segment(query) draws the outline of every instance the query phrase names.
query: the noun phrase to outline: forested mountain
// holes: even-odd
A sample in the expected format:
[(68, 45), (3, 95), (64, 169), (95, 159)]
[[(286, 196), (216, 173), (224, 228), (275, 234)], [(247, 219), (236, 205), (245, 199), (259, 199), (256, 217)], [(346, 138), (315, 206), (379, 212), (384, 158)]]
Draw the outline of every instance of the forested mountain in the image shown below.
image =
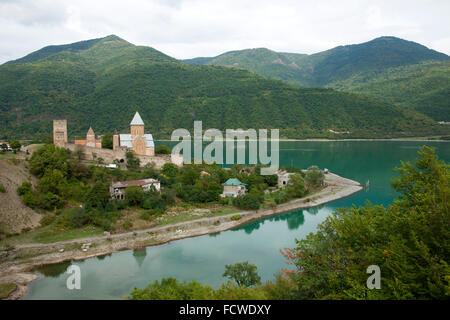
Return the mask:
[(339, 81), (328, 84), (331, 88), (364, 94), (386, 102), (412, 108), (430, 117), (439, 121), (450, 121), (450, 61), (436, 62), (433, 61), (388, 69), (384, 71), (371, 74), (356, 75), (343, 81)]
[[(295, 85), (311, 87), (329, 87), (340, 90), (352, 92), (358, 92), (406, 107), (415, 109), (437, 120), (450, 121), (450, 87), (448, 62), (450, 58), (446, 55), (427, 48), (417, 43), (393, 37), (381, 37), (365, 43), (338, 47), (311, 55), (307, 55), (275, 52), (264, 48), (229, 52), (212, 58), (196, 58), (182, 61), (186, 63), (199, 65), (204, 64), (244, 68), (271, 78), (284, 80)], [(440, 70), (435, 64), (427, 64), (431, 61), (436, 62), (442, 62)], [(389, 92), (385, 97), (382, 93), (381, 87)]]
[(156, 138), (167, 138), (175, 128), (193, 128), (193, 120), (203, 120), (203, 128), (281, 128), (281, 136), (291, 138), (314, 137), (390, 137), (449, 134), (447, 128), (418, 113), (364, 96), (316, 88), (299, 88), (280, 81), (269, 79), (243, 69), (214, 66), (191, 66), (180, 62), (150, 47), (135, 46), (116, 36), (108, 37), (62, 46), (47, 47), (25, 57), (0, 66), (0, 138), (35, 138), (51, 133), (52, 118), (68, 118), (69, 135), (84, 135), (90, 124), (98, 134), (116, 130), (127, 132), (134, 111), (139, 111), (146, 124), (146, 131), (153, 133)]

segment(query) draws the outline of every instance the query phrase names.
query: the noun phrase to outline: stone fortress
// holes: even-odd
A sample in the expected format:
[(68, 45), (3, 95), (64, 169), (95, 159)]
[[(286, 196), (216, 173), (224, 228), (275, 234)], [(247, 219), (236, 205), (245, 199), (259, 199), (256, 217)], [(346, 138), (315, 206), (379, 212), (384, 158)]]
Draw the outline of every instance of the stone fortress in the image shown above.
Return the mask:
[(173, 163), (178, 166), (182, 166), (183, 162), (183, 155), (155, 155), (153, 135), (144, 133), (144, 122), (137, 111), (130, 124), (130, 134), (119, 134), (115, 131), (113, 137), (113, 149), (102, 148), (101, 141), (95, 138), (95, 134), (91, 126), (86, 134), (86, 140), (75, 140), (74, 143), (69, 143), (67, 132), (67, 120), (53, 120), (53, 135), (54, 145), (60, 147), (67, 149), (73, 152), (80, 150), (83, 152), (83, 159), (88, 160), (98, 160), (100, 157), (106, 163), (112, 163), (115, 161), (122, 163), (126, 163), (126, 153), (131, 150), (136, 157), (140, 159), (140, 165), (144, 166), (148, 164), (154, 163), (157, 168), (161, 168), (166, 163)]

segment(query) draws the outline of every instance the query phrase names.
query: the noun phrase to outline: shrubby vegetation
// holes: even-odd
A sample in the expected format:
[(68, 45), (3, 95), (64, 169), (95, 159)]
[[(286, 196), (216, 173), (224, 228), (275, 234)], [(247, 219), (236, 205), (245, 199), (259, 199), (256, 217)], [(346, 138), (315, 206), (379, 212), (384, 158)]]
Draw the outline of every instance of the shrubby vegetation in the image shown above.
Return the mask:
[[(130, 299), (448, 299), (450, 290), (450, 269), (449, 265), (450, 249), (450, 204), (448, 200), (450, 193), (450, 171), (449, 165), (439, 160), (432, 149), (425, 147), (419, 151), (419, 157), (414, 164), (404, 162), (396, 170), (399, 175), (392, 180), (392, 187), (398, 194), (393, 204), (387, 208), (369, 203), (362, 207), (340, 208), (318, 226), (317, 231), (300, 240), (296, 240), (298, 246), (281, 250), (290, 268), (281, 270), (281, 274), (274, 280), (258, 286), (256, 267), (242, 264), (227, 266), (224, 274), (237, 282), (237, 286), (229, 282), (214, 290), (197, 282), (181, 283), (174, 279), (164, 279), (160, 282), (155, 282), (145, 289), (134, 289), (131, 293)], [(371, 290), (365, 286), (368, 276), (366, 272), (368, 265), (378, 265), (381, 270), (381, 289)]]
[(171, 154), (171, 150), (168, 146), (164, 145), (160, 145), (155, 148), (155, 154)]
[[(216, 164), (185, 165), (180, 168), (171, 163), (166, 163), (159, 171), (150, 163), (143, 168), (139, 168), (139, 160), (131, 152), (127, 153), (128, 170), (112, 169), (93, 165), (87, 166), (76, 151), (72, 152), (52, 145), (45, 145), (33, 153), (29, 161), (30, 171), (39, 179), (35, 187), (29, 182), (25, 182), (16, 190), (26, 205), (34, 209), (54, 212), (41, 223), (45, 225), (53, 225), (60, 229), (73, 229), (93, 225), (112, 232), (118, 225), (127, 230), (133, 227), (132, 220), (123, 222), (122, 218), (126, 219), (122, 211), (125, 209), (142, 210), (138, 217), (147, 221), (154, 221), (154, 218), (164, 214), (168, 207), (179, 205), (205, 206), (203, 205), (233, 206), (245, 210), (254, 210), (276, 203), (281, 203), (297, 197), (303, 197), (307, 192), (301, 172), (293, 175), (289, 184), (285, 190), (264, 194), (267, 189), (277, 190), (277, 175), (265, 176), (261, 175), (261, 166), (247, 167), (237, 165), (227, 170)], [(153, 188), (145, 193), (140, 186), (130, 186), (125, 189), (125, 200), (111, 200), (109, 185), (111, 181), (137, 180), (145, 178), (159, 179), (162, 189), (159, 193)], [(246, 195), (235, 198), (219, 198), (223, 188), (222, 184), (230, 178), (236, 178), (246, 184), (249, 190)]]
[[(292, 294), (295, 299), (448, 299), (450, 285), (449, 250), (450, 231), (448, 227), (450, 223), (450, 205), (447, 199), (450, 193), (450, 173), (448, 164), (438, 160), (432, 149), (425, 147), (419, 153), (419, 157), (414, 164), (404, 163), (397, 170), (399, 176), (393, 179), (392, 186), (399, 195), (390, 208), (368, 204), (359, 208), (344, 208), (337, 211), (318, 227), (318, 231), (299, 241), (297, 248), (285, 250), (285, 255), (295, 268), (286, 274), (296, 287)], [(370, 265), (378, 265), (381, 269), (381, 290), (368, 290), (365, 285), (367, 277), (366, 268)]]

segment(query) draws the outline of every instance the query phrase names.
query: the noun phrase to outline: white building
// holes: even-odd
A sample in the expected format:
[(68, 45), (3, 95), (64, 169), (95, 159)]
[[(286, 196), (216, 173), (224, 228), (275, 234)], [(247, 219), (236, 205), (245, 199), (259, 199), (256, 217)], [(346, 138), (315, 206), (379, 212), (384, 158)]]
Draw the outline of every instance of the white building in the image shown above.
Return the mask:
[(288, 172), (283, 170), (281, 170), (277, 172), (278, 180), (278, 187), (282, 188), (287, 186), (291, 173)]

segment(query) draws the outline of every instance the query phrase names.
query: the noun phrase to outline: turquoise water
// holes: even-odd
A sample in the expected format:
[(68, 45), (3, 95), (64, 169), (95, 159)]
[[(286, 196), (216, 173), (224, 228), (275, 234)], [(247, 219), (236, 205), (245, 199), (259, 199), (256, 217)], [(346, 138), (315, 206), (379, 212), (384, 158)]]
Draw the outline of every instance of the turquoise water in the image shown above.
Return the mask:
[[(67, 290), (66, 281), (69, 275), (64, 272), (71, 262), (51, 266), (41, 270), (45, 275), (30, 285), (30, 292), (24, 299), (120, 299), (135, 287), (142, 288), (151, 282), (166, 277), (175, 277), (182, 280), (197, 280), (217, 287), (226, 280), (222, 277), (225, 264), (246, 261), (256, 265), (262, 280), (270, 280), (286, 264), (278, 249), (295, 246), (295, 239), (304, 237), (337, 208), (352, 205), (363, 205), (368, 200), (374, 204), (381, 204), (386, 206), (392, 202), (393, 191), (390, 187), (389, 181), (394, 174), (393, 168), (400, 165), (400, 161), (411, 161), (416, 158), (418, 149), (425, 143), (416, 142), (280, 142), (280, 165), (292, 165), (304, 168), (314, 164), (338, 174), (363, 183), (370, 179), (370, 189), (324, 205), (306, 210), (297, 210), (251, 223), (235, 229), (211, 235), (185, 239), (137, 251), (129, 250), (102, 257), (73, 262), (81, 267), (81, 290)], [(450, 161), (450, 143), (427, 142), (427, 145), (436, 147), (439, 157), (447, 162)]]

